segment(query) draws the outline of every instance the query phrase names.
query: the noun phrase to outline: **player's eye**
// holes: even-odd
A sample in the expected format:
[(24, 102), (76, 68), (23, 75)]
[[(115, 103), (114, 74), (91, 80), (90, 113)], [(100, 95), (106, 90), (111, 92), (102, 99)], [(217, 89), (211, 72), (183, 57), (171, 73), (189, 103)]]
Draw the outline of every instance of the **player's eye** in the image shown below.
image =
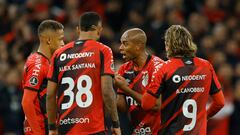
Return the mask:
[(123, 45), (127, 46), (129, 44), (127, 43), (129, 42), (125, 41), (124, 40)]

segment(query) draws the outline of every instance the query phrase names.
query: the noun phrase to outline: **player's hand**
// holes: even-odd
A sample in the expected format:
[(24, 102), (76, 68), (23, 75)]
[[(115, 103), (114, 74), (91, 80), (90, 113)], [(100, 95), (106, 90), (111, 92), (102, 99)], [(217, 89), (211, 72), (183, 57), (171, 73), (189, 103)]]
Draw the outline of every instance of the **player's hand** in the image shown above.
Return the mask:
[(112, 135), (121, 135), (121, 129), (119, 128), (112, 128)]
[(123, 90), (124, 90), (124, 88), (128, 86), (128, 84), (125, 79), (125, 78), (119, 75), (120, 74), (115, 74), (114, 80), (114, 84), (119, 88)]
[(58, 131), (56, 130), (49, 130), (49, 135), (58, 135)]

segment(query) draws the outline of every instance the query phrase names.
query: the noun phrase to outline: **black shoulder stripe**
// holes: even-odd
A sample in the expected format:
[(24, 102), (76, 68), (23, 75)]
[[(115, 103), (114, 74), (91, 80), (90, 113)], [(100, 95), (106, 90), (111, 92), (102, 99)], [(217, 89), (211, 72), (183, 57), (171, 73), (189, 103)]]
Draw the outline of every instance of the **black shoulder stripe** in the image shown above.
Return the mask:
[(212, 81), (210, 88), (209, 94), (212, 95), (220, 91), (222, 88), (218, 89), (215, 83), (214, 82), (213, 78)]
[(28, 87), (24, 87), (24, 90), (29, 90), (38, 92), (39, 90), (34, 88)]

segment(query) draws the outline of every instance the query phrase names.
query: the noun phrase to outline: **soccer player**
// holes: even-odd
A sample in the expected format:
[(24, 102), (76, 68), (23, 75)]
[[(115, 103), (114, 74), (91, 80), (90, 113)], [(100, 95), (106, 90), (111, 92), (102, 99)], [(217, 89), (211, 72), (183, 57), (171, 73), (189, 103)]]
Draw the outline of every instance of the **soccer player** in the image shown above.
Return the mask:
[(25, 115), (24, 130), (26, 135), (45, 135), (47, 132), (47, 127), (46, 104), (46, 97), (47, 79), (47, 75), (49, 68), (50, 62), (49, 60), (56, 49), (64, 45), (63, 39), (64, 37), (63, 25), (57, 21), (49, 20), (45, 20), (39, 25), (38, 29), (38, 33), (40, 44), (38, 50), (34, 53), (29, 56), (26, 62), (24, 67), (23, 86), (24, 92), (22, 101), (22, 105)]
[[(159, 134), (169, 135), (178, 134), (186, 134), (193, 135), (197, 134), (204, 135), (206, 134), (207, 120), (216, 114), (224, 105), (224, 99), (223, 92), (214, 70), (211, 64), (206, 60), (196, 57), (196, 53), (197, 47), (192, 41), (192, 37), (188, 30), (182, 26), (178, 25), (173, 25), (165, 32), (165, 40), (167, 56), (170, 59), (160, 66), (153, 75), (152, 84), (147, 87), (147, 92), (143, 95), (142, 102), (142, 107), (145, 109), (150, 109), (156, 104), (156, 100), (159, 98), (160, 94), (162, 99), (161, 110), (161, 127)], [(206, 109), (206, 105), (208, 100), (209, 94), (213, 99), (210, 108)]]
[(49, 134), (79, 134), (83, 135), (94, 134), (100, 135), (101, 134), (105, 134), (104, 113), (106, 113), (110, 115), (113, 125), (113, 133), (117, 135), (121, 134), (119, 121), (117, 112), (116, 99), (112, 84), (113, 82), (114, 71), (112, 50), (102, 43), (95, 41), (99, 39), (102, 28), (102, 22), (100, 16), (94, 12), (86, 12), (80, 16), (79, 35), (79, 39), (69, 43), (55, 52), (52, 58), (52, 62), (48, 77), (49, 78), (47, 92), (47, 108), (49, 127)]
[(146, 43), (147, 39), (146, 35), (144, 31), (138, 28), (128, 29), (122, 36), (121, 39), (121, 45), (119, 49), (121, 54), (123, 55), (123, 58), (126, 62), (120, 68), (118, 72), (115, 77), (115, 84), (119, 87), (118, 92), (118, 109), (124, 112), (128, 111), (130, 115), (130, 120), (133, 127), (132, 135), (147, 134), (152, 134), (156, 135), (160, 126), (160, 108), (157, 108), (150, 111), (146, 111), (142, 109), (141, 105), (141, 101), (142, 95), (145, 91), (145, 87), (151, 84), (150, 80), (152, 79), (152, 75), (155, 71), (159, 64), (163, 63), (163, 60), (153, 55), (148, 54), (146, 51)]

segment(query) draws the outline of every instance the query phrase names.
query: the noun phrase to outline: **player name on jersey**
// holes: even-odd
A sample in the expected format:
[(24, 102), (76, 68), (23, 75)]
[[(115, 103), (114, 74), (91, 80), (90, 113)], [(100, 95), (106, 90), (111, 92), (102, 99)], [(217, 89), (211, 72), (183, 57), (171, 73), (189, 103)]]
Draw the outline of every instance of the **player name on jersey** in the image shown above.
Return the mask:
[(35, 76), (39, 76), (39, 74), (41, 67), (41, 56), (40, 55), (36, 55), (35, 64), (35, 66), (32, 72), (32, 75)]
[(76, 70), (84, 68), (96, 68), (95, 63), (83, 63), (79, 64), (75, 64), (70, 66), (66, 66), (60, 67), (59, 68), (60, 73), (62, 71)]
[(191, 87), (189, 88), (185, 88), (177, 89), (176, 94), (185, 93), (191, 93), (204, 92), (205, 88), (203, 87)]

